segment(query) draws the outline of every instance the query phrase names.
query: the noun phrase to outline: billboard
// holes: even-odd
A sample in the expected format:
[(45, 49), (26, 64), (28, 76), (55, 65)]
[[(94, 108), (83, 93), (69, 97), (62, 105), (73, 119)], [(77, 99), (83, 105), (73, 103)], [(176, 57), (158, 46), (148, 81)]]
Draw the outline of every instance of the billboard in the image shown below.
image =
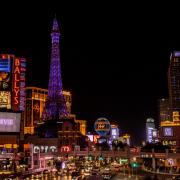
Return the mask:
[(0, 132), (20, 132), (20, 126), (21, 114), (19, 113), (12, 113), (4, 112), (0, 112)]
[(152, 136), (153, 138), (157, 138), (158, 137), (158, 133), (156, 129), (155, 128), (152, 132)]
[(4, 57), (0, 57), (0, 90), (4, 91), (8, 91), (6, 90), (10, 91), (11, 89), (11, 61), (10, 56), (6, 57), (8, 56), (2, 56)]
[(8, 91), (0, 91), (0, 108), (12, 109), (11, 108), (11, 93)]
[(173, 128), (171, 127), (163, 127), (163, 135), (165, 136), (169, 136), (169, 137), (173, 136)]

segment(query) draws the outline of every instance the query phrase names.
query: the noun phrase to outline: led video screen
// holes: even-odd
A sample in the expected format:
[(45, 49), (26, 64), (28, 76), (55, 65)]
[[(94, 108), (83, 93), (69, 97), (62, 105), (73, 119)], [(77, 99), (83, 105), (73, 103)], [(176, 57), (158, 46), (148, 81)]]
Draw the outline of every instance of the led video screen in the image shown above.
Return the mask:
[(0, 57), (0, 89), (2, 90), (6, 90), (10, 88), (11, 71), (11, 60), (9, 59), (1, 59)]
[(20, 124), (21, 114), (19, 113), (12, 113), (4, 112), (0, 112), (0, 132), (20, 132)]
[(0, 91), (0, 108), (11, 109), (11, 93), (7, 91)]
[(11, 62), (10, 59), (1, 59), (0, 57), (0, 71), (3, 72), (10, 72), (11, 68), (10, 70), (11, 66)]
[(172, 127), (164, 127), (163, 130), (164, 136), (173, 136), (173, 131)]

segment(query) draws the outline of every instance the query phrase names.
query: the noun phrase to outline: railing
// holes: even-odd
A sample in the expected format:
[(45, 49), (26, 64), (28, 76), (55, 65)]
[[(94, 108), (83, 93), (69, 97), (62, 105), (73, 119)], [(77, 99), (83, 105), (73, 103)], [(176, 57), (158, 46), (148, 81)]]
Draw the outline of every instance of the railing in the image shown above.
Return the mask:
[(146, 152), (141, 152), (140, 155), (140, 157), (145, 158), (152, 158), (154, 154), (155, 159), (156, 158), (179, 158), (180, 157), (180, 153), (158, 153), (154, 152), (156, 153)]
[[(109, 151), (72, 151), (68, 152), (54, 153), (42, 153), (41, 152), (40, 157), (47, 157), (49, 156), (53, 158), (54, 157), (68, 155), (66, 154), (70, 155), (75, 156), (73, 155), (80, 156), (86, 156), (90, 155), (94, 156), (98, 156), (102, 155), (106, 157), (117, 157), (130, 158), (134, 157), (147, 158), (153, 158), (151, 157), (160, 158), (176, 158), (180, 157), (180, 153), (171, 153), (163, 152), (165, 153), (151, 152), (131, 152), (127, 150), (123, 151), (115, 151), (111, 150)], [(34, 159), (38, 158), (40, 156), (34, 156)], [(4, 154), (2, 157), (4, 158)]]

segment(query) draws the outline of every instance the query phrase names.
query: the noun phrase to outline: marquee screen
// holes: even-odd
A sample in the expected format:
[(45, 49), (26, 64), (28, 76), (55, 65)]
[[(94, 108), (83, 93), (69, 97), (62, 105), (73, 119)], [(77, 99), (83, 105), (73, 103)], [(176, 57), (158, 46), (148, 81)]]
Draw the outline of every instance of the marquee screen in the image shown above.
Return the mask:
[(20, 132), (20, 124), (21, 114), (19, 113), (12, 113), (4, 112), (0, 112), (0, 132)]

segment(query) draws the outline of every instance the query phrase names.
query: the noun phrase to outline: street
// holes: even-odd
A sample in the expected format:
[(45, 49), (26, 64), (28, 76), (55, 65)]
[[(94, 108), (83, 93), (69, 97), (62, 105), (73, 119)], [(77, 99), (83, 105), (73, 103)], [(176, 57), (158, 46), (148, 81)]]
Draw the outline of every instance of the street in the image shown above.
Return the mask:
[(111, 179), (113, 180), (172, 180), (172, 177), (167, 177), (167, 175), (157, 175), (156, 179), (155, 179), (155, 175), (149, 174), (143, 174), (133, 175), (129, 175), (120, 173), (118, 174)]

